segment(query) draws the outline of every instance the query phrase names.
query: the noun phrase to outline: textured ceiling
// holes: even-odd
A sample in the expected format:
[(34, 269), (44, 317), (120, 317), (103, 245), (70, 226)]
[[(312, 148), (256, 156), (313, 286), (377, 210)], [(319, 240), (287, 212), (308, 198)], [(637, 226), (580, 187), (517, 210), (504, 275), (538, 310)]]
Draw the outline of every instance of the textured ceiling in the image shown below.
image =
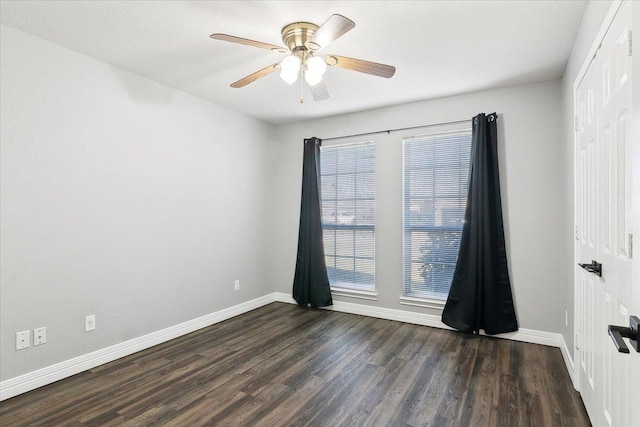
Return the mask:
[[(586, 5), (585, 1), (133, 1), (4, 1), (0, 2), (1, 22), (42, 38), (270, 123), (277, 124), (499, 87), (561, 77)], [(309, 21), (320, 25), (334, 12), (355, 20), (356, 27), (321, 52), (330, 53), (394, 65), (398, 71), (390, 80), (330, 66), (324, 78), (331, 98), (316, 103), (306, 89), (304, 105), (299, 103), (299, 85), (288, 86), (274, 73), (241, 89), (230, 88), (229, 84), (255, 71), (280, 60), (282, 55), (261, 49), (209, 39), (210, 33), (219, 32), (281, 45), (280, 31), (284, 25), (297, 21)]]

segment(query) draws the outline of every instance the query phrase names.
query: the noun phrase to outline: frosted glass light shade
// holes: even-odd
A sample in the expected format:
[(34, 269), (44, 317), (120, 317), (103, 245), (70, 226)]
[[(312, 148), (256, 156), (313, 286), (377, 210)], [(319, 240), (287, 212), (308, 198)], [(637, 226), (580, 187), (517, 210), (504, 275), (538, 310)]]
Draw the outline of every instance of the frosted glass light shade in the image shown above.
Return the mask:
[(314, 86), (319, 83), (322, 79), (322, 75), (318, 74), (319, 73), (314, 73), (307, 69), (304, 74), (305, 80), (310, 86)]
[(307, 71), (315, 75), (316, 74), (320, 76), (320, 77), (326, 72), (327, 66), (323, 58), (315, 56), (310, 58), (305, 62), (307, 69)]
[(293, 84), (297, 79), (301, 64), (301, 61), (299, 57), (293, 55), (289, 55), (280, 63), (281, 71), (280, 76), (285, 82), (289, 84)]
[(314, 86), (319, 83), (322, 79), (322, 77), (326, 70), (327, 66), (324, 60), (320, 57), (314, 57), (311, 57), (305, 61), (305, 69), (304, 76), (306, 81), (310, 86)]

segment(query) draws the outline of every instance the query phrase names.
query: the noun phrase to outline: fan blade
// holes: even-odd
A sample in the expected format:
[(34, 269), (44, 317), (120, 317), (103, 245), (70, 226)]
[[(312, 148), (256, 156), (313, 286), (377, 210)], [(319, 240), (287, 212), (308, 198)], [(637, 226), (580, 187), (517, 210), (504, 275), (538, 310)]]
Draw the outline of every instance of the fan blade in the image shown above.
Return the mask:
[(247, 45), (270, 50), (278, 52), (283, 53), (287, 52), (287, 49), (283, 47), (248, 39), (220, 33), (210, 34), (210, 38), (224, 41)]
[(339, 14), (333, 14), (314, 32), (306, 46), (311, 50), (317, 50), (322, 49), (355, 27), (355, 23), (349, 19)]
[(280, 63), (276, 63), (264, 68), (249, 75), (229, 85), (234, 88), (240, 88), (245, 86), (275, 71)]
[(314, 86), (310, 86), (310, 89), (313, 97), (315, 101), (321, 101), (325, 100), (329, 98), (329, 94), (327, 89), (326, 86), (323, 81), (321, 81)]
[(334, 55), (327, 55), (324, 59), (328, 66), (336, 65), (346, 69), (360, 72), (386, 78), (390, 78), (394, 75), (396, 70), (394, 66), (372, 62), (353, 58)]

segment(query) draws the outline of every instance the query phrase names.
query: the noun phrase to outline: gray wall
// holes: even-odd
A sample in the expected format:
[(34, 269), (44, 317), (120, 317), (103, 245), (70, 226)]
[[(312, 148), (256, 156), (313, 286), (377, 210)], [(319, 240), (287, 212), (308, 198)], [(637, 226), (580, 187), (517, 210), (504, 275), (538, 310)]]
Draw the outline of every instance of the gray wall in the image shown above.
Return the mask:
[[(571, 349), (573, 345), (573, 122), (572, 87), (578, 71), (612, 1), (591, 1), (588, 6), (563, 80), (537, 83), (280, 126), (276, 128), (2, 25), (0, 85), (1, 92), (0, 261), (0, 380), (4, 380), (223, 309), (277, 291), (290, 293), (295, 263), (300, 195), (302, 139), (313, 135), (324, 137), (468, 118), (480, 112), (499, 112), (500, 163), (511, 277), (521, 327), (561, 333)], [(372, 136), (377, 145), (377, 303), (340, 297), (344, 301), (435, 314), (439, 311), (399, 305), (402, 273), (401, 138), (408, 133)], [(42, 326), (48, 326), (48, 344), (15, 352), (15, 332)], [(97, 331), (85, 333), (82, 325), (86, 314), (97, 314)], [(241, 279), (241, 291), (233, 292), (233, 279)], [(565, 326), (564, 311), (569, 313), (569, 326)], [(639, 23), (637, 7), (633, 27)]]
[(612, 1), (590, 1), (587, 6), (562, 81), (562, 166), (563, 173), (561, 178), (563, 197), (562, 213), (563, 229), (562, 239), (563, 249), (563, 263), (571, 267), (564, 270), (565, 275), (562, 281), (562, 310), (568, 311), (568, 325), (563, 324), (561, 332), (569, 350), (573, 350), (574, 346), (574, 274), (575, 268), (573, 256), (574, 244), (574, 212), (573, 208), (574, 198), (574, 122), (573, 85), (601, 26), (605, 17), (611, 6)]
[[(561, 137), (560, 80), (551, 81), (482, 92), (279, 126), (276, 130), (280, 160), (274, 183), (278, 191), (272, 240), (276, 242), (275, 265), (277, 291), (291, 293), (296, 255), (301, 176), (302, 140), (306, 137), (316, 136), (323, 138), (375, 130), (444, 122), (469, 118), (480, 112), (498, 112), (500, 163), (506, 238), (512, 284), (521, 327), (551, 332), (560, 332), (564, 323), (563, 303), (565, 286), (562, 282), (566, 277), (565, 250), (558, 237), (565, 234), (561, 210), (564, 205), (561, 182), (564, 178)], [(378, 301), (373, 302), (343, 297), (335, 299), (383, 307), (438, 314), (437, 310), (400, 305), (402, 271), (402, 137), (419, 134), (420, 130), (377, 135), (363, 139), (376, 141), (376, 274)]]
[[(3, 380), (202, 316), (274, 292), (264, 230), (268, 201), (268, 141), (272, 126), (220, 107), (11, 28), (2, 25), (1, 74), (1, 296), (1, 376)], [(48, 343), (16, 352), (15, 332), (47, 326)], [(97, 330), (84, 333), (84, 316), (97, 315)], [(233, 291), (233, 279), (241, 279), (241, 290)]]

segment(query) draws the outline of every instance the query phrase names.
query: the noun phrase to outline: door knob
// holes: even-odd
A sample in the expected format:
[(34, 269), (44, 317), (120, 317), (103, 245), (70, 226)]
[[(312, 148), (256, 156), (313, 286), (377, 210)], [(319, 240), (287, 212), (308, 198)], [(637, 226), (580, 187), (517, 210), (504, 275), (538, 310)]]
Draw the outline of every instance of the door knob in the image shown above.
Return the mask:
[(579, 263), (578, 265), (589, 272), (593, 273), (599, 276), (600, 278), (602, 275), (602, 264), (594, 260), (589, 264), (585, 264)]
[(636, 316), (630, 316), (629, 327), (625, 327), (613, 325), (608, 325), (608, 332), (614, 342), (618, 352), (625, 353), (629, 353), (629, 350), (622, 337), (628, 338), (633, 348), (640, 353), (639, 336), (638, 330), (639, 332), (640, 319)]

